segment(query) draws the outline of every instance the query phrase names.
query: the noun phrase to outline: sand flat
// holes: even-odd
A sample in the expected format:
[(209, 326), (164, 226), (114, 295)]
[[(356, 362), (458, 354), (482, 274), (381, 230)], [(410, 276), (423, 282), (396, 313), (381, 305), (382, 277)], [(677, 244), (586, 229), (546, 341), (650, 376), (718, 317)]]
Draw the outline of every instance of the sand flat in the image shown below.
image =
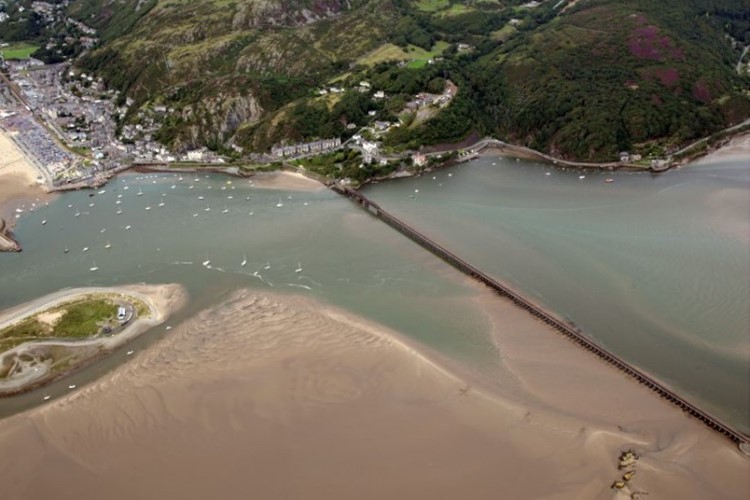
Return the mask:
[[(509, 376), (494, 388), (438, 359), (393, 332), (307, 298), (240, 291), (222, 305), (199, 313), (128, 363), (70, 396), (0, 421), (0, 467), (6, 477), (3, 498), (329, 498), (439, 498), (612, 498), (611, 482), (617, 478), (617, 452), (635, 446), (644, 452), (632, 490), (648, 491), (656, 498), (746, 498), (748, 463), (731, 444), (577, 348), (561, 348), (567, 341), (558, 338), (559, 359), (583, 370), (575, 384), (599, 385), (599, 374), (619, 392), (601, 391), (571, 407), (560, 404), (568, 394), (561, 382), (552, 396), (539, 390), (534, 376), (550, 379), (533, 359), (506, 364)], [(498, 341), (507, 342), (507, 356), (522, 354), (523, 344), (506, 337), (509, 332), (542, 337), (546, 328), (511, 306), (496, 310)], [(620, 416), (616, 409), (624, 404), (646, 404), (642, 419), (636, 411)]]

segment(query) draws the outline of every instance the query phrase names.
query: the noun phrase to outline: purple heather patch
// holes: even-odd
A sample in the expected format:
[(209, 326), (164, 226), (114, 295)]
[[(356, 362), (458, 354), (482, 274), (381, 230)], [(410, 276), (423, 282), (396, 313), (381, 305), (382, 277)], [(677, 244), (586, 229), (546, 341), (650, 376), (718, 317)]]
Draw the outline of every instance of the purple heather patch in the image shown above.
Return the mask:
[(643, 59), (661, 61), (668, 58), (681, 60), (685, 58), (682, 50), (674, 45), (673, 41), (667, 36), (660, 36), (660, 31), (658, 27), (653, 25), (649, 25), (636, 28), (631, 35), (628, 41), (628, 46), (631, 53), (639, 59)]

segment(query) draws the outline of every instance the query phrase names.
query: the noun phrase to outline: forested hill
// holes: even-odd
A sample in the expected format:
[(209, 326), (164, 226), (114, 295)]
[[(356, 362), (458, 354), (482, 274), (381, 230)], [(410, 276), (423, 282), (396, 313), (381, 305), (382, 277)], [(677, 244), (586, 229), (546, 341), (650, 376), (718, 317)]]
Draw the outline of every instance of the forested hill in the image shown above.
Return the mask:
[[(226, 152), (230, 144), (246, 152), (268, 150), (273, 144), (350, 135), (358, 128), (376, 120), (402, 124), (384, 136), (385, 144), (396, 149), (459, 140), (472, 132), (491, 135), (570, 158), (612, 160), (619, 151), (663, 152), (750, 117), (750, 79), (735, 70), (743, 46), (750, 43), (750, 1), (738, 0), (461, 0), (74, 0), (69, 13), (102, 31), (103, 43), (79, 63), (97, 73), (134, 100), (122, 124), (135, 123), (143, 112), (160, 104), (170, 109), (156, 137), (179, 150), (204, 145)], [(441, 93), (447, 80), (455, 83), (459, 90), (448, 106), (417, 111), (407, 105), (419, 92)], [(364, 80), (370, 88), (356, 88)], [(386, 97), (372, 98), (380, 90)]]

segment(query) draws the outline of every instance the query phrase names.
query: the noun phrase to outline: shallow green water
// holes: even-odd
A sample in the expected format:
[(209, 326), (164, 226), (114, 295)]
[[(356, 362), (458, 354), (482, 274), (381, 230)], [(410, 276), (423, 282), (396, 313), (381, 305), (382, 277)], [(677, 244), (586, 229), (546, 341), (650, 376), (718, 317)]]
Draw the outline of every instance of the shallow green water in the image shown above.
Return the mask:
[[(371, 186), (366, 194), (485, 271), (505, 281), (578, 324), (584, 332), (739, 429), (749, 432), (750, 356), (750, 168), (736, 161), (687, 168), (657, 176), (627, 173), (586, 173), (555, 170), (541, 165), (490, 157), (423, 177)], [(306, 294), (379, 322), (480, 371), (495, 369), (499, 357), (488, 335), (488, 326), (469, 298), (475, 293), (427, 252), (330, 191), (294, 192), (257, 189), (245, 180), (214, 176), (149, 175), (126, 174), (110, 183), (103, 194), (69, 193), (21, 218), (15, 232), (26, 250), (19, 254), (0, 254), (0, 309), (67, 287), (176, 282), (187, 286), (191, 304), (168, 323), (176, 324), (202, 308), (216, 304), (240, 286), (277, 292)], [(40, 403), (42, 394), (63, 395), (71, 382), (82, 386), (127, 359), (124, 350), (65, 380), (25, 395), (0, 400), (0, 417)], [(127, 347), (140, 350), (167, 333), (164, 324)]]
[(365, 195), (489, 274), (496, 276), (578, 324), (586, 334), (652, 374), (683, 395), (745, 432), (750, 429), (750, 165), (740, 160), (694, 165), (660, 175), (555, 170), (547, 166), (488, 156), (468, 164), (420, 177), (366, 188)]
[[(0, 310), (67, 287), (104, 286), (133, 283), (179, 283), (186, 286), (191, 297), (189, 307), (168, 323), (174, 325), (202, 308), (217, 304), (234, 290), (245, 287), (274, 292), (304, 294), (364, 316), (392, 328), (458, 360), (480, 366), (497, 362), (488, 327), (466, 303), (475, 292), (458, 281), (459, 276), (427, 253), (331, 191), (289, 192), (254, 188), (248, 181), (219, 176), (185, 176), (181, 182), (178, 175), (152, 175), (145, 179), (132, 174), (117, 178), (105, 187), (106, 193), (76, 192), (63, 194), (55, 201), (21, 217), (14, 233), (25, 248), (20, 254), (0, 254)], [(0, 416), (41, 403), (41, 393), (55, 396), (67, 392), (67, 384), (84, 384), (126, 359), (124, 348), (114, 356), (60, 382), (25, 395), (0, 400)], [(161, 325), (126, 348), (139, 349), (157, 340), (168, 325)], [(211, 269), (201, 264), (209, 259)]]

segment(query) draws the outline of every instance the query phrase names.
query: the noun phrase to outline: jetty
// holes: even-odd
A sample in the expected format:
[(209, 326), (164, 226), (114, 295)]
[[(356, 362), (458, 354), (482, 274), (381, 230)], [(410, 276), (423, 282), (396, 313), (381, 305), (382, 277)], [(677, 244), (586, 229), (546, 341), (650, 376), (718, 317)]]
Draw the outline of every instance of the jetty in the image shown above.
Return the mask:
[(351, 200), (370, 213), (458, 270), (492, 289), (495, 293), (508, 299), (574, 342), (625, 373), (684, 411), (738, 444), (743, 451), (750, 446), (750, 437), (702, 410), (680, 396), (651, 376), (595, 342), (587, 336), (573, 323), (559, 317), (553, 312), (530, 300), (511, 288), (485, 273), (391, 214), (358, 191), (341, 185), (332, 185), (333, 190)]

